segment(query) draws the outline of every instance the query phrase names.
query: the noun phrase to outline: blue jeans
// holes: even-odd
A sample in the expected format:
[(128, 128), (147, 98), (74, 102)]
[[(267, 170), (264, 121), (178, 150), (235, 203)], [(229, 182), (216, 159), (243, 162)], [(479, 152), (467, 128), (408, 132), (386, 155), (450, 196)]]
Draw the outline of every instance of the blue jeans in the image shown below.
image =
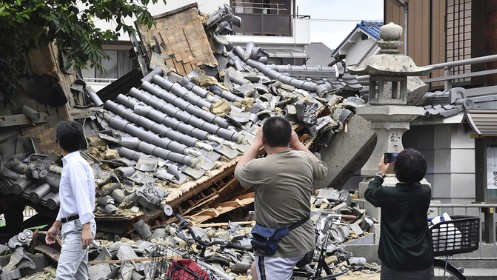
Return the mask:
[[(62, 248), (57, 268), (56, 277), (57, 280), (67, 280), (71, 279), (84, 280), (88, 279), (88, 249), (83, 249), (82, 240), (81, 241), (82, 226), (80, 221), (77, 219), (63, 224), (61, 232), (62, 236)], [(92, 222), (90, 228), (94, 238), (96, 231), (96, 226), (95, 222)]]

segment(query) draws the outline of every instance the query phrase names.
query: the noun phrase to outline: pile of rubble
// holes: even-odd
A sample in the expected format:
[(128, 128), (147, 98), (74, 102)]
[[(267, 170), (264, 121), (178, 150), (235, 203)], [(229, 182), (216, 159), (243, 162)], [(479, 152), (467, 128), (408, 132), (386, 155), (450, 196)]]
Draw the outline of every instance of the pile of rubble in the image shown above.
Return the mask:
[[(253, 202), (253, 194), (241, 188), (232, 175), (237, 159), (248, 147), (256, 131), (269, 116), (282, 115), (289, 119), (305, 144), (315, 151), (329, 144), (334, 135), (347, 129), (347, 122), (366, 101), (356, 96), (362, 87), (353, 76), (337, 73), (332, 78), (306, 79), (296, 78), (283, 72), (283, 68), (267, 64), (267, 53), (250, 42), (245, 48), (232, 46), (224, 37), (230, 25), (238, 23), (226, 5), (208, 18), (200, 16), (195, 5), (189, 5), (172, 13), (165, 13), (154, 29), (139, 27), (143, 42), (154, 63), (152, 70), (126, 92), (106, 94), (105, 90), (91, 96), (93, 105), (84, 114), (84, 127), (87, 138), (86, 148), (81, 152), (94, 170), (97, 186), (96, 215), (99, 243), (92, 246), (90, 255), (92, 278), (144, 279), (148, 272), (152, 249), (158, 244), (180, 248), (189, 245), (178, 234), (177, 228), (166, 218), (174, 209), (192, 221), (199, 236), (226, 240), (235, 237), (240, 242), (249, 243), (251, 223), (225, 223), (223, 228), (206, 226), (206, 222), (236, 209), (246, 210)], [(0, 193), (11, 193), (22, 198), (39, 212), (55, 218), (59, 205), (58, 191), (62, 163), (58, 155), (37, 153), (30, 154), (20, 153), (2, 159), (0, 163)], [(335, 245), (366, 235), (374, 221), (353, 203), (348, 191), (322, 190), (312, 203), (315, 222), (324, 218), (334, 222), (331, 230)], [(43, 232), (25, 232), (16, 235), (2, 251), (12, 253), (8, 264), (2, 267), (2, 279), (14, 279), (21, 268), (34, 268), (28, 253), (41, 253), (56, 262), (59, 248), (49, 247), (40, 242)], [(238, 277), (246, 277), (246, 269), (252, 261), (253, 256), (250, 250), (241, 252), (231, 250), (220, 255), (209, 251), (214, 263), (222, 263), (221, 269)], [(178, 30), (184, 30), (171, 41), (161, 34)], [(72, 89), (76, 92), (82, 88), (80, 80)], [(196, 48), (184, 48), (185, 41)]]
[[(87, 135), (87, 148), (82, 153), (94, 170), (98, 187), (97, 218), (109, 223), (99, 227), (103, 230), (122, 235), (133, 229), (128, 226), (144, 217), (147, 221), (160, 215), (162, 206), (167, 203), (176, 208), (208, 187), (207, 193), (216, 193), (222, 188), (212, 189), (212, 186), (224, 186), (236, 184), (231, 177), (237, 159), (247, 148), (254, 135), (254, 131), (271, 115), (283, 115), (290, 120), (312, 149), (328, 144), (331, 137), (345, 128), (348, 120), (353, 116), (356, 107), (365, 103), (360, 97), (349, 97), (342, 103), (342, 97), (335, 94), (334, 84), (322, 79), (319, 83), (310, 80), (299, 80), (280, 72), (265, 64), (264, 51), (249, 43), (246, 48), (236, 47), (232, 51), (217, 56), (219, 80), (194, 70), (188, 76), (181, 76), (170, 69), (157, 67), (141, 80), (141, 86), (131, 88), (127, 94), (120, 94), (113, 100), (106, 100), (102, 108), (92, 108), (93, 117), (84, 122)], [(46, 208), (55, 212), (59, 207), (58, 190), (61, 169), (60, 159), (54, 155), (32, 154), (18, 154), (2, 160), (0, 173), (5, 180), (2, 185), (3, 189), (23, 197), (33, 205)], [(129, 221), (127, 228), (119, 228), (116, 232), (112, 222), (116, 216)], [(203, 208), (216, 208), (216, 204), (230, 200), (220, 201), (212, 198), (213, 205), (205, 204)], [(243, 193), (233, 192), (229, 198), (237, 200)], [(254, 200), (247, 196), (241, 206), (249, 205)]]
[[(176, 222), (162, 224), (153, 228), (144, 223), (137, 227), (138, 235), (133, 239), (115, 237), (115, 241), (103, 239), (103, 233), (99, 233), (89, 252), (90, 264), (90, 279), (150, 279), (153, 274), (157, 272), (157, 264), (165, 259), (170, 262), (173, 257), (197, 256), (199, 252), (189, 233), (180, 228)], [(370, 229), (375, 221), (366, 215), (364, 210), (357, 207), (348, 191), (321, 189), (312, 201), (312, 219), (316, 224), (316, 228), (327, 228), (320, 233), (330, 232), (332, 242), (329, 242), (326, 249), (331, 252), (344, 245), (350, 240), (360, 238), (369, 234)], [(253, 254), (250, 247), (250, 231), (253, 225), (253, 221), (246, 223), (229, 222), (225, 223), (203, 224), (193, 225), (192, 229), (197, 237), (204, 241), (231, 240), (247, 250), (224, 249), (220, 250), (219, 246), (208, 247), (204, 253), (203, 260), (234, 279), (246, 279), (253, 259)], [(8, 245), (0, 245), (0, 255), (9, 252), (10, 256), (8, 264), (1, 267), (0, 279), (18, 279), (26, 267), (30, 272), (39, 271), (39, 275), (48, 275), (51, 270), (37, 266), (30, 256), (37, 256), (38, 260), (41, 254), (53, 261), (57, 261), (57, 248), (45, 245), (43, 241), (43, 232), (26, 230), (9, 239)], [(335, 262), (335, 266), (345, 267), (350, 271), (363, 271), (376, 272), (380, 268), (375, 264), (368, 264), (364, 258), (353, 256), (342, 249), (340, 256), (327, 259), (331, 263)], [(157, 252), (158, 245), (167, 248), (174, 248), (174, 250)], [(48, 262), (41, 262), (43, 266)]]

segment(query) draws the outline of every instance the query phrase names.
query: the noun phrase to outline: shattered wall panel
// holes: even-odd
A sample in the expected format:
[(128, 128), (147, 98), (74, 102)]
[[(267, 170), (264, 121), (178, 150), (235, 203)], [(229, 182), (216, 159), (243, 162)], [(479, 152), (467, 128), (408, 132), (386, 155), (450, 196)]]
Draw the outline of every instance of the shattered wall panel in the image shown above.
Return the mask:
[(205, 32), (201, 17), (196, 4), (192, 4), (176, 10), (157, 16), (156, 17), (156, 25), (150, 29), (142, 25), (138, 25), (141, 38), (148, 50), (160, 53), (168, 66), (176, 70), (178, 74), (185, 75), (200, 65), (216, 66), (217, 62), (212, 52), (209, 41)]

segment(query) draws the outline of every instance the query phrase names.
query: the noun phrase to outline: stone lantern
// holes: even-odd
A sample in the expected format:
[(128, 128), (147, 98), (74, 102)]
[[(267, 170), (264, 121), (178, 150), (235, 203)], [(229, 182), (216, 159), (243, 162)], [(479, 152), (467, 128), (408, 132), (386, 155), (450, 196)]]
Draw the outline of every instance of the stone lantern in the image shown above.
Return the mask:
[[(370, 84), (369, 91), (369, 100), (367, 105), (357, 108), (357, 114), (371, 122), (371, 129), (375, 131), (377, 138), (377, 144), (370, 158), (361, 170), (361, 176), (374, 176), (377, 172), (378, 161), (385, 152), (399, 152), (403, 150), (402, 139), (402, 134), (410, 128), (410, 122), (424, 113), (423, 107), (407, 106), (408, 94), (407, 85), (409, 76), (418, 76), (427, 75), (432, 67), (417, 67), (411, 57), (401, 54), (399, 50), (402, 45), (400, 39), (403, 33), (401, 27), (393, 23), (380, 27), (380, 35), (381, 39), (378, 43), (381, 49), (378, 55), (371, 56), (362, 64), (356, 67), (350, 67), (349, 71), (353, 74), (360, 75), (369, 75)], [(384, 183), (388, 184), (388, 180), (394, 180), (396, 178), (388, 175)]]

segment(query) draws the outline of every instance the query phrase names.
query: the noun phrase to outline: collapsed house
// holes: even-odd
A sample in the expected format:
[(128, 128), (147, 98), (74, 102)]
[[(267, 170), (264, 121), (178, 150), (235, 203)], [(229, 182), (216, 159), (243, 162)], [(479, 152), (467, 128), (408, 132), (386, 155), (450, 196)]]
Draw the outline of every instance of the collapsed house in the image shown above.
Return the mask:
[[(53, 127), (57, 120), (70, 118), (83, 120), (88, 146), (81, 152), (94, 170), (97, 183), (97, 203), (95, 212), (98, 230), (97, 239), (118, 242), (93, 248), (92, 261), (105, 261), (92, 266), (93, 279), (107, 278), (119, 272), (123, 279), (143, 279), (147, 273), (145, 267), (129, 264), (128, 260), (146, 256), (152, 244), (167, 239), (165, 225), (170, 224), (172, 211), (179, 213), (198, 226), (213, 222), (227, 227), (226, 221), (251, 221), (247, 215), (254, 200), (252, 191), (241, 189), (233, 174), (237, 159), (248, 148), (256, 130), (269, 116), (282, 115), (290, 120), (304, 143), (314, 152), (328, 146), (334, 136), (346, 133), (349, 120), (353, 119), (355, 108), (365, 103), (358, 95), (362, 87), (350, 74), (333, 72), (330, 76), (317, 79), (291, 76), (284, 70), (293, 70), (280, 66), (268, 65), (264, 50), (249, 42), (244, 48), (232, 46), (225, 37), (239, 21), (225, 5), (208, 17), (199, 14), (196, 3), (155, 17), (158, 25), (150, 29), (144, 26), (137, 26), (150, 70), (145, 76), (139, 71), (132, 72), (96, 94), (81, 80), (68, 80), (62, 90), (83, 103), (71, 102), (64, 104), (69, 114), (62, 116), (48, 106), (42, 117), (35, 118), (41, 106), (35, 105), (23, 111), (23, 123), (11, 126), (31, 125), (14, 138), (17, 144), (30, 149), (4, 151), (1, 174), (3, 178), (2, 189), (36, 209), (40, 216), (54, 218), (58, 209), (58, 187), (61, 169), (60, 159), (53, 148)], [(367, 234), (373, 222), (352, 201), (349, 192), (321, 191), (314, 201), (316, 215), (343, 215), (351, 224), (337, 227), (334, 237), (338, 244)], [(12, 237), (9, 243), (10, 250), (18, 252), (17, 263), (4, 266), (1, 273), (11, 273), (24, 267), (37, 268), (22, 249), (34, 239), (32, 248), (56, 261), (58, 257), (55, 249), (35, 241), (38, 233), (26, 231)], [(248, 258), (241, 254), (230, 260), (232, 266)], [(315, 189), (330, 187), (330, 181), (323, 181)], [(247, 235), (249, 231), (238, 228), (236, 235)], [(134, 240), (123, 246), (122, 236)], [(366, 146), (372, 138), (370, 134), (360, 147)]]

